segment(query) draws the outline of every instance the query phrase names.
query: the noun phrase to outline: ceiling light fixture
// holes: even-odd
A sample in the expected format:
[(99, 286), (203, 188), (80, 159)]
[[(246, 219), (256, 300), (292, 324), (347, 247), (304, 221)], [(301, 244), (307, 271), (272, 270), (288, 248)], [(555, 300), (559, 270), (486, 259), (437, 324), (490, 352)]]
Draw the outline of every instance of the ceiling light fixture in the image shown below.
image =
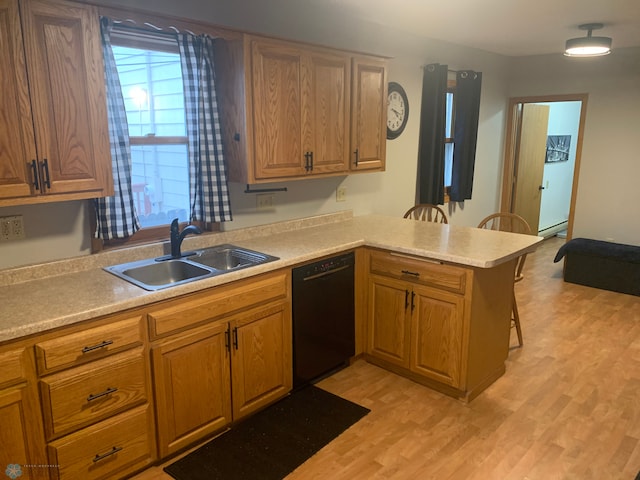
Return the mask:
[(603, 23), (590, 23), (578, 26), (582, 30), (587, 30), (588, 32), (586, 37), (574, 38), (566, 41), (565, 56), (586, 57), (608, 55), (611, 51), (612, 38), (608, 37), (598, 37), (592, 36), (592, 31), (603, 28)]

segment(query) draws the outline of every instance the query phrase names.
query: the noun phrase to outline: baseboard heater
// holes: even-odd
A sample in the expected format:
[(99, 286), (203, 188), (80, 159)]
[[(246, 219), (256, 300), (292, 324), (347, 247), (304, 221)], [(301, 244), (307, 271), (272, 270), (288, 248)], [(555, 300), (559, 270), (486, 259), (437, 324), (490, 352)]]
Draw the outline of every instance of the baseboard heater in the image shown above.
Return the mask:
[(564, 221), (552, 226), (551, 226), (539, 231), (537, 235), (547, 238), (551, 237), (564, 230), (568, 229), (568, 221)]

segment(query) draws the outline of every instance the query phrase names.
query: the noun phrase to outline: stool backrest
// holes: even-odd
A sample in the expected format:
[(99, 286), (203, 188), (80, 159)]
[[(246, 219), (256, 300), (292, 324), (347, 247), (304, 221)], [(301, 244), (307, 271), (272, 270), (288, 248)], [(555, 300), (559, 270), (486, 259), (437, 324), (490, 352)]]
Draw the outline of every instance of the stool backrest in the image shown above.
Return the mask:
[[(532, 234), (531, 229), (527, 222), (519, 215), (511, 213), (495, 213), (486, 217), (479, 223), (478, 228), (502, 231), (523, 234)], [(526, 258), (526, 253), (518, 258), (516, 265), (515, 276), (515, 281), (517, 282), (523, 279), (522, 272)]]

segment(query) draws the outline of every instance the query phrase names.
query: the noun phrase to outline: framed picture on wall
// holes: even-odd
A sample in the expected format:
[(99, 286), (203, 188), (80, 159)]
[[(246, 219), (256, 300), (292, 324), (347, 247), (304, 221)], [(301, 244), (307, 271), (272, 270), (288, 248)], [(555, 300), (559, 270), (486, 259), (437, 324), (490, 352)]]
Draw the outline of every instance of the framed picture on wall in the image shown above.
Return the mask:
[(545, 163), (549, 163), (564, 162), (569, 160), (569, 154), (571, 138), (571, 135), (549, 135), (547, 139)]

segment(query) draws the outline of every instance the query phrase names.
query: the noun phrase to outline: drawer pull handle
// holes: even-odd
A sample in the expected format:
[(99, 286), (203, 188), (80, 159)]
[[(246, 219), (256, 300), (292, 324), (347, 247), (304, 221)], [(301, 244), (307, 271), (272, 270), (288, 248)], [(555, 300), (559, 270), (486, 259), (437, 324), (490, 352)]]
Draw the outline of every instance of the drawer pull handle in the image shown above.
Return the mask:
[(409, 275), (417, 277), (421, 276), (419, 275), (421, 274), (417, 272), (413, 272), (406, 270), (401, 270), (401, 274), (402, 273), (406, 275)]
[(123, 447), (118, 447), (114, 446), (111, 450), (103, 454), (96, 454), (94, 458), (93, 457), (93, 462), (95, 463), (115, 454), (120, 451), (123, 450)]
[(114, 342), (110, 340), (106, 340), (96, 345), (83, 347), (82, 352), (83, 354), (86, 353), (103, 348), (112, 344)]
[(100, 393), (96, 394), (90, 394), (87, 398), (87, 402), (90, 402), (97, 399), (108, 395), (117, 391), (118, 391), (118, 388), (113, 388), (109, 387), (104, 391)]

